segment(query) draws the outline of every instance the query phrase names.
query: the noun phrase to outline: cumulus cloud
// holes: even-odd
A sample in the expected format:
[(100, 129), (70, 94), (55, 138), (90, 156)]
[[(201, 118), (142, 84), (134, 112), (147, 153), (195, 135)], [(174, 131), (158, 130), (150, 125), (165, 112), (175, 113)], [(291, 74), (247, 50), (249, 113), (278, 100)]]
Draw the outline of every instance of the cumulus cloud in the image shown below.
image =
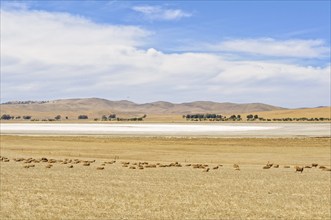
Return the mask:
[(166, 8), (159, 6), (153, 6), (146, 5), (142, 6), (136, 6), (132, 7), (133, 10), (137, 12), (142, 13), (147, 19), (154, 20), (179, 20), (179, 19), (192, 16), (192, 14), (184, 11), (180, 9), (172, 9)]
[[(144, 49), (144, 44), (150, 36), (151, 32), (138, 27), (98, 24), (85, 18), (64, 13), (57, 13), (23, 10), (7, 10), (1, 12), (1, 80), (1, 95), (3, 100), (44, 99), (78, 97), (101, 97), (111, 99), (124, 99), (129, 96), (133, 101), (144, 102), (162, 100), (181, 102), (185, 101), (204, 100), (243, 102), (264, 102), (286, 106), (297, 105), (326, 105), (330, 99), (328, 93), (330, 86), (330, 63), (320, 67), (307, 66), (291, 63), (274, 62), (262, 60), (229, 60), (219, 54), (190, 52), (182, 53), (165, 53), (160, 50), (153, 48)], [(307, 100), (310, 95), (317, 98)]]
[(318, 58), (322, 57), (329, 56), (330, 52), (330, 48), (326, 46), (324, 41), (318, 39), (316, 40), (303, 40), (299, 39), (283, 40), (276, 40), (272, 38), (261, 38), (257, 39), (235, 39), (227, 40), (217, 44), (212, 45), (208, 45), (205, 47), (209, 50), (220, 51), (226, 51), (246, 53), (258, 55), (270, 56), (279, 57), (287, 57), (310, 58)]

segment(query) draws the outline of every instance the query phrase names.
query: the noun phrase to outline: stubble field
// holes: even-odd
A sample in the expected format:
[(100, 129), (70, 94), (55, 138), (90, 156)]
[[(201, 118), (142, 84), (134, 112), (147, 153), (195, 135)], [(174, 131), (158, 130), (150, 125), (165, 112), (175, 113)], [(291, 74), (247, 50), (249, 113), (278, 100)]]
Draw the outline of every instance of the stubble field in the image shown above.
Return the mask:
[[(330, 219), (331, 195), (331, 172), (317, 168), (305, 168), (303, 172), (295, 173), (294, 166), (305, 166), (314, 163), (330, 168), (330, 138), (215, 138), (159, 137), (55, 136), (9, 136), (1, 135), (1, 156), (8, 157), (10, 162), (1, 161), (1, 189), (1, 219), (220, 219)], [(56, 159), (51, 168), (46, 168), (50, 161), (26, 163), (13, 161), (13, 158)], [(279, 168), (262, 169), (268, 161), (274, 165), (279, 164)], [(74, 159), (85, 161), (96, 161), (85, 167), (84, 162), (74, 163)], [(157, 168), (149, 168), (147, 164), (140, 165), (145, 169), (139, 169), (139, 162), (145, 162)], [(209, 165), (203, 169), (191, 167), (195, 164)], [(234, 170), (233, 164), (239, 164), (240, 170)], [(116, 163), (101, 165), (105, 162), (112, 162), (116, 157)], [(32, 164), (36, 167), (23, 168), (28, 164)], [(122, 162), (131, 162), (124, 168)], [(174, 165), (166, 168), (159, 165)], [(65, 159), (72, 162), (63, 164)], [(103, 170), (96, 169), (104, 166)], [(284, 168), (285, 164), (291, 168)], [(73, 168), (67, 167), (73, 164)]]

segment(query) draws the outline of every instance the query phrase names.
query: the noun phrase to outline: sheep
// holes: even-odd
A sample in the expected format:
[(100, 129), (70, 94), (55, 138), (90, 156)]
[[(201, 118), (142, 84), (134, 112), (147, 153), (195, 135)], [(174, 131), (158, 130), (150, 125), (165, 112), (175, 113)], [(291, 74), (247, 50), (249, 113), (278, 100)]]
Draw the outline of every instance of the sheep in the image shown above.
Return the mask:
[(184, 166), (191, 166), (191, 164), (187, 164)]
[(46, 166), (46, 168), (50, 168), (54, 165), (50, 164)]
[(149, 164), (151, 165), (146, 165), (145, 168), (156, 168), (156, 165), (154, 164)]
[(267, 163), (263, 168), (264, 169), (270, 169), (273, 165), (273, 163), (269, 163), (269, 160)]
[(206, 168), (208, 169), (203, 170), (203, 172), (209, 172), (210, 168)]
[(132, 166), (130, 166), (129, 169), (136, 169), (136, 167)]
[(215, 170), (219, 168), (219, 166), (218, 166), (212, 168)]
[(312, 167), (307, 165), (303, 168), (312, 168)]
[(295, 166), (297, 167), (295, 167), (296, 171), (294, 172), (301, 172), (302, 173), (304, 169), (304, 167)]
[(233, 166), (235, 169), (239, 168), (239, 165), (238, 164), (234, 164)]
[(33, 165), (25, 165), (24, 168), (36, 167), (34, 166), (36, 165), (31, 164)]
[(279, 168), (279, 167), (278, 163), (277, 165), (272, 166), (275, 168)]
[(83, 166), (90, 166), (90, 163), (83, 163)]
[(104, 167), (98, 167), (95, 169), (100, 170), (104, 170)]
[(269, 160), (267, 164), (265, 165), (271, 167), (273, 166), (273, 163), (269, 163)]
[(69, 165), (68, 168), (73, 168), (73, 165)]
[(316, 163), (312, 163), (312, 167), (317, 167), (319, 165)]
[(319, 166), (319, 169), (325, 169), (327, 167), (323, 166)]

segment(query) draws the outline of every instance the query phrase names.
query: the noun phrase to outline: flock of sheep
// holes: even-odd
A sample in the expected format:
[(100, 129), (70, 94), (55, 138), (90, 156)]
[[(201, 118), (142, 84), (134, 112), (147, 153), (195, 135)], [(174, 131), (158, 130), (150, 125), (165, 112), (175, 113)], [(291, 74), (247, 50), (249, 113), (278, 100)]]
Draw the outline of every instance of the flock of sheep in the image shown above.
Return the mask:
[[(23, 168), (31, 168), (36, 166), (36, 164), (41, 164), (45, 165), (45, 168), (52, 168), (54, 164), (58, 164), (65, 165), (69, 168), (74, 168), (74, 165), (89, 166), (97, 161), (95, 160), (68, 159), (59, 160), (55, 159), (49, 159), (44, 157), (39, 159), (29, 158), (13, 158), (12, 161), (23, 163)], [(139, 169), (141, 170), (151, 168), (155, 168), (160, 167), (158, 168), (175, 167), (191, 167), (194, 169), (200, 169), (204, 172), (208, 172), (211, 170), (217, 170), (224, 165), (219, 165), (210, 167), (208, 164), (188, 164), (182, 165), (181, 163), (177, 162), (166, 164), (159, 163), (139, 162), (119, 162), (122, 167), (130, 169)], [(295, 172), (299, 172), (301, 173), (306, 169), (314, 168), (318, 168), (323, 171), (331, 171), (331, 169), (321, 165), (320, 166), (316, 163), (312, 163), (311, 165), (301, 166), (294, 166)], [(96, 167), (97, 170), (104, 170), (107, 164), (108, 165), (114, 164), (119, 161), (113, 160), (104, 162), (99, 166)], [(262, 167), (263, 169), (278, 168), (280, 167), (279, 164), (268, 163)], [(10, 162), (10, 159), (6, 157), (0, 156), (0, 162)], [(240, 167), (237, 163), (233, 165), (234, 170), (240, 171)], [(289, 168), (291, 167), (285, 164), (284, 168)]]

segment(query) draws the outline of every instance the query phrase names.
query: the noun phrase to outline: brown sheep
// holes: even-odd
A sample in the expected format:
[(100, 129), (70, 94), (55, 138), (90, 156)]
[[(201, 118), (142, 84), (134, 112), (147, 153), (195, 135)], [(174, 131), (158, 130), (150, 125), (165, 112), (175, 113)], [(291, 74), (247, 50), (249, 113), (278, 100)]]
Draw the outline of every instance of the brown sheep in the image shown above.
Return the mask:
[(295, 166), (297, 167), (295, 167), (296, 171), (294, 172), (301, 172), (302, 173), (304, 169), (304, 167)]
[(46, 168), (50, 168), (54, 165), (50, 164), (46, 166)]
[(219, 166), (218, 166), (212, 168), (215, 170), (219, 168)]
[(83, 163), (83, 166), (90, 166), (90, 163)]
[(269, 163), (269, 160), (267, 164), (266, 165), (267, 167), (268, 165), (270, 169), (273, 165), (273, 163)]
[(209, 172), (210, 168), (206, 168), (208, 169), (203, 170), (203, 172)]
[(73, 165), (69, 165), (68, 168), (73, 168)]
[(100, 170), (104, 170), (104, 167), (98, 167), (95, 169)]
[(312, 167), (317, 167), (319, 165), (316, 163), (312, 163)]
[(275, 168), (279, 168), (279, 167), (278, 163), (277, 165), (272, 166)]

